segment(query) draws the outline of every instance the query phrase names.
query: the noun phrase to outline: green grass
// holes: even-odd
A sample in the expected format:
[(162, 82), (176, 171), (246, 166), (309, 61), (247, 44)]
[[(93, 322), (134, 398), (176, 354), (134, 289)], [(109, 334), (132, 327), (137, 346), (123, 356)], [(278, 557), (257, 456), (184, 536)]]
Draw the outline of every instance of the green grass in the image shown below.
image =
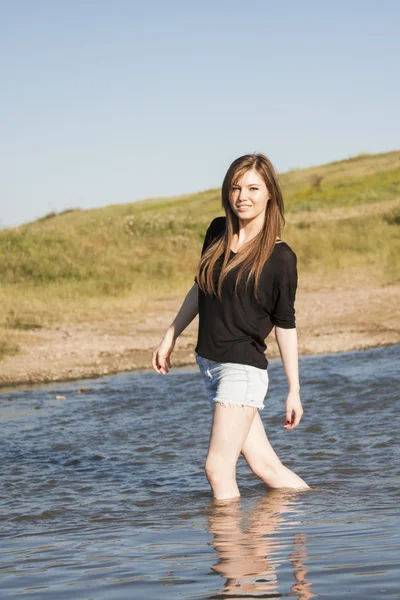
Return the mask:
[(395, 225), (399, 226), (400, 224), (400, 207), (397, 207), (387, 213), (383, 214), (383, 219), (390, 225)]
[(352, 180), (336, 181), (326, 181), (322, 180), (320, 190), (313, 188), (311, 184), (295, 191), (290, 191), (285, 195), (286, 207), (289, 212), (308, 211), (329, 207), (346, 207), (377, 202), (381, 202), (398, 197), (400, 198), (400, 168), (375, 174)]
[(400, 253), (400, 228), (398, 224), (388, 223), (385, 215), (370, 216), (322, 222), (305, 227), (304, 222), (290, 226), (287, 237), (294, 248), (298, 258), (299, 270), (309, 273), (320, 274), (335, 272), (339, 275), (343, 270), (367, 267), (372, 272), (379, 272), (389, 284), (400, 280), (399, 264), (398, 257)]
[[(191, 286), (206, 227), (212, 218), (223, 213), (218, 188), (195, 194), (149, 200), (91, 210), (70, 209), (58, 214), (48, 215), (34, 222), (0, 232), (0, 275), (3, 290), (0, 295), (4, 327), (21, 330), (39, 328), (46, 323), (46, 315), (57, 314), (60, 319), (67, 302), (78, 310), (79, 299), (87, 301), (91, 298), (116, 298), (126, 295), (143, 297), (170, 293)], [(317, 167), (280, 174), (280, 179), (284, 193), (287, 217), (302, 212), (297, 223), (287, 223), (282, 236), (296, 250), (300, 271), (318, 275), (349, 268), (366, 267), (376, 268), (389, 282), (400, 280), (396, 258), (399, 254), (399, 208), (372, 216), (360, 214), (348, 219), (312, 222), (313, 211), (339, 207), (348, 208), (400, 198), (400, 151), (376, 155), (363, 155)], [(31, 307), (35, 298), (41, 298), (36, 313), (29, 309), (28, 297)]]
[(14, 355), (18, 353), (19, 352), (19, 348), (16, 344), (0, 339), (0, 361), (4, 360), (5, 357)]

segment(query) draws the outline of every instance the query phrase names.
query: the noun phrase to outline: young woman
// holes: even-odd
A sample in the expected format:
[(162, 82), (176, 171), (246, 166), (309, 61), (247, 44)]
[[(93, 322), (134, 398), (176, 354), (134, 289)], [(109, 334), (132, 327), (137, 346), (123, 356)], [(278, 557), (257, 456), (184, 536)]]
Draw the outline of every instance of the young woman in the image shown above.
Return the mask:
[(241, 452), (252, 471), (270, 487), (310, 488), (299, 476), (283, 465), (268, 440), (259, 412), (263, 408), (268, 386), (268, 377), (265, 338), (274, 329), (288, 384), (285, 429), (294, 429), (299, 423), (303, 413), (300, 397), (297, 340), (294, 305), (297, 286), (297, 258), (290, 246), (279, 238), (284, 222), (284, 201), (275, 171), (269, 159), (262, 154), (249, 154), (236, 159), (227, 170), (222, 187), (222, 207), (226, 216), (214, 218), (207, 230), (194, 284), (185, 299), (176, 317), (152, 355), (152, 366), (159, 374), (167, 374), (171, 366), (170, 357), (177, 338), (199, 313), (198, 341), (195, 350), (196, 358), (210, 402), (214, 408), (208, 453), (204, 469), (215, 499), (240, 497), (235, 475), (238, 458)]

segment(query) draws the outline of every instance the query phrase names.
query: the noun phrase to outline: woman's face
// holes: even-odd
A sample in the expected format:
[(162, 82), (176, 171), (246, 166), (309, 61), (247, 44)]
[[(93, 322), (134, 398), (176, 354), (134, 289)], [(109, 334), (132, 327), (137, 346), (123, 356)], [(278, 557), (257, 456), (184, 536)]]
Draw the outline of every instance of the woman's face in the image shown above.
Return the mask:
[(246, 172), (238, 182), (232, 186), (230, 201), (232, 209), (239, 219), (243, 221), (252, 220), (260, 216), (260, 220), (264, 218), (266, 208), (270, 195), (266, 185), (264, 181), (256, 171), (252, 169)]

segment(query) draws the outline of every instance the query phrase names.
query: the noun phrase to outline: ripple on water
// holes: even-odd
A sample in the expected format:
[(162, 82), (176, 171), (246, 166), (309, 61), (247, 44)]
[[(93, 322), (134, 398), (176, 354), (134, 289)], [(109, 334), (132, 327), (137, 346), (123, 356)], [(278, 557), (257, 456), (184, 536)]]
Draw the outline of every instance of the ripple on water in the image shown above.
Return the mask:
[(166, 378), (153, 373), (129, 373), (84, 382), (85, 394), (80, 391), (83, 381), (10, 390), (0, 400), (3, 439), (0, 448), (1, 564), (3, 594), (7, 597), (29, 594), (32, 598), (74, 597), (143, 598), (279, 597), (368, 598), (394, 598), (398, 592), (397, 561), (399, 532), (398, 515), (400, 480), (398, 469), (399, 448), (394, 426), (397, 418), (394, 390), (398, 389), (399, 345), (367, 351), (301, 358), (300, 365), (304, 414), (300, 427), (290, 433), (282, 429), (286, 388), (284, 371), (279, 361), (270, 362), (270, 386), (265, 410), (261, 413), (269, 439), (284, 464), (295, 470), (314, 488), (310, 491), (270, 490), (250, 471), (242, 456), (238, 460), (237, 477), (242, 496), (238, 500), (220, 504), (212, 501), (203, 469), (208, 445), (211, 416), (198, 370), (172, 370)]

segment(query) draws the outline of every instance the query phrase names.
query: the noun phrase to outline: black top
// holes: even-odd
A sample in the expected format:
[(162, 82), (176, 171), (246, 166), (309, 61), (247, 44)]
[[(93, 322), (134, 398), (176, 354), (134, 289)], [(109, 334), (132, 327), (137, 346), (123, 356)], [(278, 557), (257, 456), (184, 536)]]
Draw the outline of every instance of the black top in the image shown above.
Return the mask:
[[(268, 361), (264, 353), (266, 349), (265, 340), (274, 326), (288, 329), (296, 327), (294, 306), (297, 286), (297, 256), (286, 242), (277, 241), (271, 255), (264, 265), (259, 282), (259, 302), (255, 298), (253, 281), (245, 291), (246, 273), (238, 287), (238, 295), (234, 295), (234, 286), (237, 273), (237, 268), (228, 274), (222, 286), (222, 302), (213, 295), (205, 294), (199, 289), (198, 300), (199, 318), (198, 339), (195, 351), (202, 357), (223, 363), (230, 362), (251, 365), (266, 369), (268, 365)], [(207, 230), (202, 249), (202, 255), (213, 240), (225, 231), (226, 216), (214, 218)], [(214, 281), (218, 281), (223, 259), (222, 255), (215, 264)], [(236, 254), (231, 251), (229, 261)]]

